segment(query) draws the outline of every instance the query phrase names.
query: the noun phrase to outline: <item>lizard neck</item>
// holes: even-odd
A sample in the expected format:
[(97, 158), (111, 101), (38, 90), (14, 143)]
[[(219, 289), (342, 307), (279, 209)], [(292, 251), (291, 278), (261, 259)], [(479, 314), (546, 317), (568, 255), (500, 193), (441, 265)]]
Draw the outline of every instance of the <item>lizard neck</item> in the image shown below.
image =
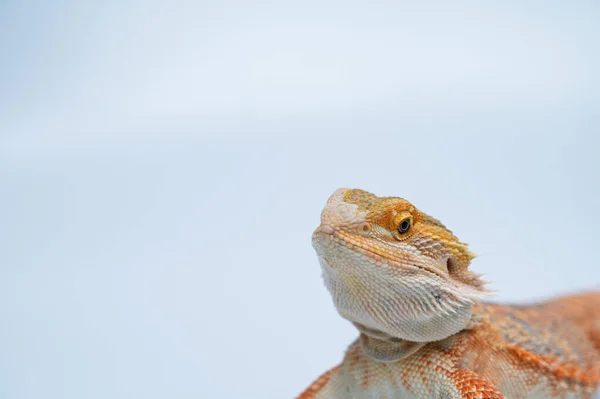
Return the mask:
[(367, 356), (377, 361), (388, 363), (395, 362), (405, 358), (413, 354), (426, 344), (426, 342), (415, 342), (392, 336), (384, 332), (370, 328), (358, 323), (353, 323), (361, 333), (359, 338), (360, 346)]
[[(370, 328), (358, 323), (353, 323), (360, 333), (359, 343), (362, 349), (367, 356), (377, 361), (388, 363), (399, 361), (415, 353), (429, 342), (417, 342), (411, 341), (390, 335), (382, 331)], [(458, 334), (463, 331), (472, 329), (480, 324), (481, 318), (477, 315), (473, 314), (468, 322), (463, 329), (439, 341), (442, 341)]]

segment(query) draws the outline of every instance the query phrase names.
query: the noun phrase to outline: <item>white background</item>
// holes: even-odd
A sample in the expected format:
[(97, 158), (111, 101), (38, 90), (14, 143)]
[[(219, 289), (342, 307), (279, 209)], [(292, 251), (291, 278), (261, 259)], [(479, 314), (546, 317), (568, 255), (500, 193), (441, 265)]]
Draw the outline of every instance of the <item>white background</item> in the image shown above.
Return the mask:
[(594, 2), (358, 2), (146, 2), (2, 1), (0, 13), (0, 399), (151, 398), (291, 398), (339, 359), (357, 332), (337, 315), (323, 285), (310, 237), (326, 199), (338, 187), (360, 187), (382, 195), (400, 195), (441, 220), (480, 255), (471, 267), (485, 274), (500, 301), (529, 301), (560, 293), (599, 288), (598, 240), (600, 65), (600, 7)]

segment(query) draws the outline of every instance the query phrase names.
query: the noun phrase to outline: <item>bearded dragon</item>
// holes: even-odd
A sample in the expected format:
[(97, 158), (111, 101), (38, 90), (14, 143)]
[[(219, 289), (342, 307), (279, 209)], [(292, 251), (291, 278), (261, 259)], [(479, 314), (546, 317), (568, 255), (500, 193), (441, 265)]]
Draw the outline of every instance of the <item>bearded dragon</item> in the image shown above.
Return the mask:
[(354, 324), (361, 336), (350, 345), (341, 364), (322, 375), (300, 395), (298, 399), (355, 398), (517, 399), (534, 398), (592, 398), (600, 382), (600, 291), (568, 296), (536, 304), (516, 306), (482, 302), (489, 294), (481, 277), (468, 268), (475, 254), (438, 220), (422, 212), (404, 198), (380, 197), (359, 189), (338, 189), (329, 199), (321, 215), (321, 223), (311, 238), (319, 259), (325, 284), (340, 315)]

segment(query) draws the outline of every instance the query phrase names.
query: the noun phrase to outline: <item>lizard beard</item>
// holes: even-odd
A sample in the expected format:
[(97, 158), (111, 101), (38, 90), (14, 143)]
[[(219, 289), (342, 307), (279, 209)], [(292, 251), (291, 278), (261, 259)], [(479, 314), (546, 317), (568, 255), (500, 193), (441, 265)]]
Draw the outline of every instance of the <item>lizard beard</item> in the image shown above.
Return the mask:
[(315, 245), (323, 272), (325, 283), (341, 316), (355, 323), (371, 329), (380, 331), (390, 336), (413, 342), (428, 342), (441, 340), (464, 329), (472, 318), (471, 306), (474, 301), (481, 298), (483, 293), (479, 290), (449, 278), (445, 278), (416, 267), (398, 267), (385, 264), (373, 264), (366, 255), (351, 250), (340, 244), (327, 240), (327, 244), (322, 246), (318, 239)]

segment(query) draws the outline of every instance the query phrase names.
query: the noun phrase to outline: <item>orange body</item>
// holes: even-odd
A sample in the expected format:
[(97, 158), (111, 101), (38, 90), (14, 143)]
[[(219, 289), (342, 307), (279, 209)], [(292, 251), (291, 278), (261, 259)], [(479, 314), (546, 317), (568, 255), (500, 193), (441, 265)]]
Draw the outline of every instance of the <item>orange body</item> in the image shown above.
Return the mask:
[[(453, 398), (451, 391), (456, 391), (461, 395), (456, 398), (591, 398), (600, 383), (600, 292), (560, 298), (536, 305), (524, 306), (500, 305), (483, 303), (475, 305), (474, 314), (480, 319), (476, 325), (442, 341), (429, 343), (416, 353), (395, 363), (379, 363), (367, 357), (356, 342), (350, 346), (342, 363), (319, 378), (301, 395), (301, 399), (348, 397), (411, 398), (436, 398), (440, 391), (449, 391), (447, 398)], [(399, 396), (386, 396), (386, 392), (395, 392)]]

